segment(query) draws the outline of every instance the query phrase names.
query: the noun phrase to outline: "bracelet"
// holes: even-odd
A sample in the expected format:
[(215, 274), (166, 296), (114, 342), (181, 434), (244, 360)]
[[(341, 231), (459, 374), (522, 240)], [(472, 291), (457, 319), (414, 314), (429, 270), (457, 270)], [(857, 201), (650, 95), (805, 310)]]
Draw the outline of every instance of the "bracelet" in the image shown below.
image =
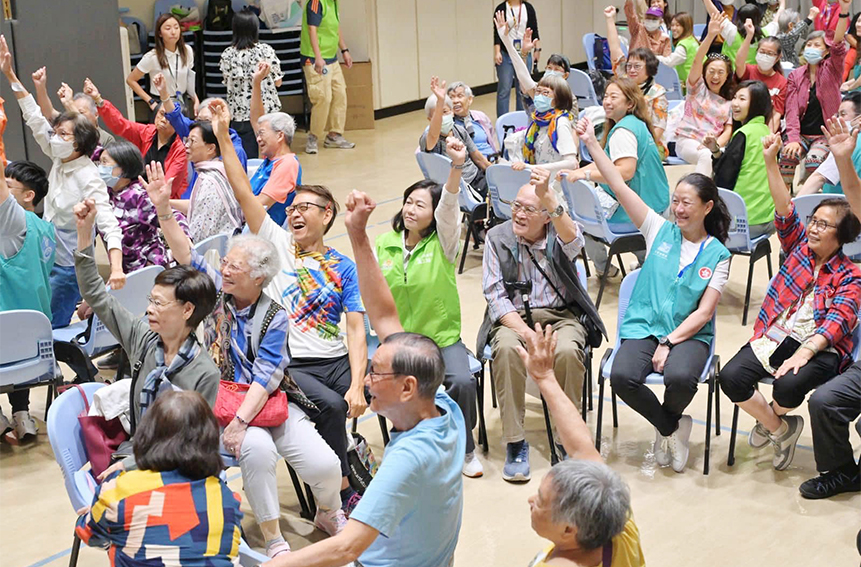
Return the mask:
[(241, 425), (245, 426), (246, 428), (249, 426), (249, 422), (246, 421), (237, 414), (236, 414), (234, 418), (235, 420), (239, 421)]
[(849, 13), (842, 13), (838, 15), (840, 16), (838, 17), (843, 18), (849, 18), (851, 14)]
[(343, 54), (347, 52), (349, 52), (349, 48), (345, 48), (345, 49), (340, 50), (341, 54)]
[(170, 212), (163, 215), (158, 215), (157, 218), (162, 221), (167, 220), (168, 220), (175, 217), (174, 216), (172, 212)]
[(804, 348), (810, 350), (814, 355), (818, 354), (819, 350), (814, 344), (809, 341), (805, 341), (801, 346), (800, 348)]
[(465, 161), (464, 163), (457, 165), (452, 163), (452, 169), (461, 170), (463, 170), (465, 166)]

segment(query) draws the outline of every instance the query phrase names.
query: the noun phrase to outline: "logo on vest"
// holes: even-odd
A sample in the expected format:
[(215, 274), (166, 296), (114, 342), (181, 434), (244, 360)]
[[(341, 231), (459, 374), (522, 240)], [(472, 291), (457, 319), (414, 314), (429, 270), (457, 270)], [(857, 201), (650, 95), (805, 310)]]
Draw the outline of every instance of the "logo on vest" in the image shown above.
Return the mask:
[(702, 267), (704, 268), (700, 268), (699, 272), (698, 272), (701, 279), (706, 280), (710, 279), (712, 275), (712, 271), (711, 269), (707, 267)]
[(659, 256), (666, 259), (668, 255), (672, 248), (672, 244), (668, 242), (664, 242), (659, 245), (657, 249), (655, 249), (655, 253)]
[(387, 259), (383, 262), (381, 267), (383, 271), (388, 271), (392, 269), (393, 267), (393, 262), (391, 259)]
[(55, 243), (47, 236), (43, 236), (41, 244), (42, 254), (42, 260), (45, 264), (50, 260), (53, 253), (55, 249)]

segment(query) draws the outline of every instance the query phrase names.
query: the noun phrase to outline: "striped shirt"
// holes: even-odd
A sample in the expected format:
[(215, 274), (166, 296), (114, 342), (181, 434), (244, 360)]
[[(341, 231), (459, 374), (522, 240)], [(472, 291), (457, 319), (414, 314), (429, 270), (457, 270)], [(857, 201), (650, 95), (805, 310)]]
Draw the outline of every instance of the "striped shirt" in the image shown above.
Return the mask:
[(170, 567), (187, 566), (230, 567), (238, 556), (241, 523), (240, 496), (217, 477), (192, 480), (175, 471), (162, 472), (135, 470), (113, 476), (98, 487), (90, 511), (77, 519), (76, 534), (89, 546), (107, 548), (111, 566)]
[(817, 327), (815, 333), (824, 336), (830, 346), (836, 349), (841, 358), (841, 369), (849, 364), (854, 346), (852, 332), (858, 321), (858, 313), (861, 308), (861, 269), (853, 263), (840, 251), (821, 267), (814, 285), (814, 257), (809, 247), (805, 227), (792, 204), (792, 209), (788, 216), (774, 215), (782, 250), (786, 255), (786, 260), (775, 279), (769, 286), (754, 328), (753, 340), (760, 338), (779, 316), (798, 300), (810, 286), (814, 286), (814, 319)]

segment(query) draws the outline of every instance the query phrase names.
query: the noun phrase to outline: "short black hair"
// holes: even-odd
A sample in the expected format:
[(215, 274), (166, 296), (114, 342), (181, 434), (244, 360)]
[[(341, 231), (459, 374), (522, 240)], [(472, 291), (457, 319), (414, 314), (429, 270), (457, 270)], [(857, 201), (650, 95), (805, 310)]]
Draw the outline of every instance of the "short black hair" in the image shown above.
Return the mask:
[(83, 155), (88, 157), (92, 155), (98, 146), (100, 138), (98, 129), (83, 115), (76, 112), (67, 111), (59, 115), (55, 120), (53, 125), (59, 125), (68, 122), (72, 122), (73, 126), (74, 149)]
[[(834, 197), (824, 199), (816, 205), (811, 214), (811, 218), (821, 207), (829, 207), (834, 209), (840, 216), (837, 226), (837, 237), (838, 241), (841, 246), (855, 241), (861, 233), (861, 222), (853, 212), (846, 198)], [(806, 223), (806, 218), (801, 220)]]
[(571, 68), (570, 62), (566, 56), (561, 54), (552, 54), (548, 59), (546, 64), (551, 64), (556, 65), (562, 67), (565, 73), (569, 73)]
[(122, 138), (117, 138), (106, 146), (103, 151), (111, 157), (122, 170), (122, 177), (134, 181), (140, 177), (144, 176), (144, 167), (143, 158), (139, 148), (130, 142)]
[(855, 91), (847, 93), (843, 98), (841, 102), (852, 102), (856, 116), (861, 116), (861, 91)]
[(629, 53), (628, 60), (632, 59), (636, 59), (644, 62), (647, 74), (650, 78), (656, 76), (659, 66), (659, 61), (652, 51), (646, 48), (636, 48)]
[(176, 470), (185, 477), (195, 480), (218, 476), (224, 467), (219, 451), (220, 436), (218, 423), (209, 405), (200, 393), (192, 391), (169, 391), (159, 395), (141, 420), (134, 437), (133, 450), (138, 469), (161, 472)]
[(436, 393), (443, 382), (445, 374), (445, 366), (441, 350), (433, 340), (423, 335), (409, 332), (397, 332), (387, 336), (383, 343), (397, 346), (391, 361), (392, 371), (398, 374), (414, 376), (417, 380), (419, 396), (425, 399), (434, 399)]
[(232, 46), (238, 50), (243, 50), (254, 46), (259, 41), (259, 17), (246, 6), (240, 12), (234, 13), (232, 24), (232, 31), (233, 35), (232, 42)]
[(210, 314), (216, 304), (217, 292), (214, 283), (210, 277), (206, 274), (186, 265), (178, 265), (164, 270), (156, 276), (154, 284), (173, 287), (175, 297), (179, 301), (193, 303), (194, 310), (187, 323), (188, 328), (194, 329)]
[(5, 169), (5, 177), (16, 180), (28, 189), (32, 190), (35, 194), (33, 201), (34, 206), (39, 204), (47, 194), (49, 185), (46, 173), (40, 166), (35, 163), (24, 160), (10, 162)]
[[(442, 192), (442, 185), (430, 180), (422, 180), (413, 184), (406, 189), (404, 193), (402, 207), (395, 215), (392, 219), (392, 227), (394, 231), (400, 233), (406, 230), (403, 217), (403, 204), (405, 204), (409, 196), (415, 191), (423, 188), (429, 192), (432, 201), (431, 206), (435, 212), (441, 198)], [(423, 238), (428, 235), (436, 231), (436, 217), (432, 214), (431, 223), (420, 236)]]
[(217, 138), (212, 128), (211, 122), (207, 121), (197, 121), (192, 123), (189, 129), (189, 133), (196, 128), (200, 130), (204, 143), (209, 144), (215, 144), (216, 156), (217, 157), (221, 156), (220, 146)]
[(762, 116), (767, 123), (772, 115), (773, 107), (771, 97), (768, 88), (762, 81), (756, 80), (747, 80), (740, 83), (736, 91), (736, 95), (742, 89), (747, 89), (750, 96), (749, 107), (745, 123), (756, 117)]

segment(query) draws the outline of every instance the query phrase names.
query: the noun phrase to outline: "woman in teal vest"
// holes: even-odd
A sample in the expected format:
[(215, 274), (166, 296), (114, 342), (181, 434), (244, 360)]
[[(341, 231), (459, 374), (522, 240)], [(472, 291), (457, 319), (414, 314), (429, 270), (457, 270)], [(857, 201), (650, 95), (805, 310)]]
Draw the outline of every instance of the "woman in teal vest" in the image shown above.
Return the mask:
[[(631, 296), (619, 333), (621, 343), (610, 372), (613, 391), (654, 426), (656, 433), (654, 452), (657, 461), (662, 467), (671, 464), (675, 472), (683, 472), (688, 459), (692, 417), (682, 414), (695, 395), (699, 377), (707, 360), (714, 335), (712, 321), (723, 287), (728, 279), (730, 254), (724, 245), (731, 219), (712, 179), (694, 172), (682, 178), (673, 192), (671, 208), (676, 222), (667, 221), (646, 204), (626, 183), (610, 159), (601, 152), (590, 122), (583, 119), (577, 126), (577, 133), (595, 158), (595, 164), (614, 191), (618, 199), (646, 240), (647, 255)], [(666, 388), (663, 404), (645, 384), (645, 378), (653, 372), (663, 373)]]
[(737, 192), (744, 200), (747, 208), (749, 228), (751, 239), (774, 232), (774, 205), (769, 189), (763, 154), (762, 139), (771, 134), (769, 124), (773, 107), (767, 85), (759, 81), (745, 81), (740, 84), (731, 103), (734, 131), (733, 135), (725, 148), (719, 148), (714, 136), (705, 136), (704, 145), (712, 151), (714, 160), (714, 178), (717, 186)]
[(417, 182), (405, 190), (402, 208), (392, 219), (393, 230), (376, 238), (376, 256), (394, 298), (401, 323), (405, 331), (419, 333), (432, 338), (442, 351), (445, 364), (444, 386), (463, 412), (466, 430), (466, 456), (462, 472), (468, 477), (477, 477), (483, 475), (483, 467), (475, 455), (475, 446), (472, 431), (476, 423), (476, 383), (470, 371), (467, 350), (461, 340), (461, 315), (455, 268), (460, 232), (458, 195), (462, 169), (466, 158), (465, 146), (459, 139), (450, 136), (446, 141), (446, 151), (452, 162), (452, 169), (444, 188), (429, 180)]
[[(603, 105), (606, 116), (605, 134), (601, 153), (606, 153), (625, 182), (650, 208), (662, 215), (669, 205), (668, 182), (659, 153), (647, 105), (641, 90), (630, 78), (614, 77), (605, 90)], [(606, 185), (606, 178), (594, 163), (576, 170), (563, 170), (560, 175), (566, 175), (570, 181), (584, 180), (599, 183), (604, 191), (615, 199), (614, 191)], [(586, 249), (598, 272), (602, 273), (611, 268), (607, 263), (607, 246), (586, 234)], [(605, 211), (609, 221), (618, 232), (636, 232), (625, 209), (608, 199), (614, 205)], [(619, 270), (612, 267), (611, 277)], [(638, 258), (642, 261), (645, 256), (641, 254)]]

